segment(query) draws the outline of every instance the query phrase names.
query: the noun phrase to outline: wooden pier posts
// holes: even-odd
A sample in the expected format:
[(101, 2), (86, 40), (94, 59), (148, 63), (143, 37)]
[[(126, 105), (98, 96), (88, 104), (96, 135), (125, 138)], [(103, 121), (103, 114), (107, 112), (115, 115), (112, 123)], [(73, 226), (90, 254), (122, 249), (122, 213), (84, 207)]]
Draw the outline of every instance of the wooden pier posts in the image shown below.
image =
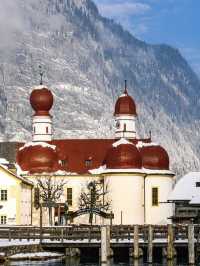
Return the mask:
[(42, 229), (43, 225), (43, 216), (42, 207), (41, 203), (39, 208), (40, 212), (40, 245), (42, 242), (42, 236), (43, 238), (42, 233), (42, 231), (43, 227)]
[(134, 248), (134, 253), (133, 255), (134, 259), (139, 259), (139, 227), (138, 225), (134, 225), (134, 244), (133, 242)]
[(167, 239), (167, 258), (168, 260), (172, 260), (174, 256), (174, 248), (173, 244), (174, 240), (173, 233), (173, 226), (172, 224), (168, 224), (168, 225), (167, 229), (168, 227), (167, 234), (168, 234)]
[(101, 263), (107, 263), (110, 257), (110, 227), (108, 225), (104, 225), (102, 226), (101, 227)]
[(148, 263), (151, 264), (153, 263), (153, 229), (152, 225), (149, 225), (148, 228)]
[(194, 235), (194, 224), (189, 224), (188, 227), (188, 253), (189, 263), (190, 265), (194, 265), (195, 263), (195, 250)]

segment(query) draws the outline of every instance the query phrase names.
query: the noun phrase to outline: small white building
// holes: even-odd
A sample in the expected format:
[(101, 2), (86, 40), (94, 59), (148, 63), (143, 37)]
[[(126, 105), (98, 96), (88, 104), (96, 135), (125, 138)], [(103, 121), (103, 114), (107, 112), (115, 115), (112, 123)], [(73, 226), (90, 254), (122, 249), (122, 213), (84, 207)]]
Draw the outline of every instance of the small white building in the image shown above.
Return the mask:
[(4, 160), (0, 159), (1, 163), (5, 163), (0, 165), (0, 225), (32, 225), (32, 192), (33, 184), (25, 178), (18, 176), (7, 167), (8, 162)]
[(174, 203), (175, 205), (174, 212), (172, 218), (173, 222), (184, 223), (182, 222), (187, 223), (193, 222), (198, 223), (200, 222), (200, 172), (190, 172), (179, 179), (175, 186), (173, 190), (170, 194), (168, 198), (168, 201)]

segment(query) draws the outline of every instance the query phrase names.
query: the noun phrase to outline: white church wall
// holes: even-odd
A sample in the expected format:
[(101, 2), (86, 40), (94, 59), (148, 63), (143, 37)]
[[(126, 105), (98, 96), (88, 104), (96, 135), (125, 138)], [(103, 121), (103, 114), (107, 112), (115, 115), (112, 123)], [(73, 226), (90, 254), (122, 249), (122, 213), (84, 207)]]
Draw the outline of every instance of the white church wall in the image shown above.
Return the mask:
[[(80, 197), (82, 191), (87, 191), (87, 187), (88, 183), (94, 180), (99, 180), (99, 177), (91, 176), (85, 176), (67, 175), (65, 176), (53, 176), (50, 178), (54, 179), (54, 178), (59, 181), (60, 180), (64, 179), (65, 184), (63, 193), (57, 203), (61, 203), (64, 204), (67, 200), (67, 188), (72, 188), (72, 205), (69, 206), (69, 211), (76, 211), (79, 209)], [(87, 215), (83, 215), (79, 216), (73, 220), (73, 224), (88, 224), (89, 219), (89, 215), (85, 214)], [(39, 216), (40, 214), (39, 209), (34, 208), (34, 201), (33, 203), (33, 225), (39, 225)], [(43, 208), (43, 223), (44, 227), (49, 225), (48, 218), (48, 210), (47, 208)], [(101, 220), (99, 216), (94, 216), (94, 221), (93, 219), (94, 224), (101, 224)], [(37, 178), (36, 176), (29, 177), (29, 178), (33, 183), (34, 181), (35, 187), (37, 184)], [(58, 216), (54, 217), (54, 211), (53, 213), (53, 217), (54, 223), (59, 221), (58, 220)], [(39, 178), (45, 178), (45, 176), (41, 177)]]
[[(168, 197), (171, 191), (172, 191), (173, 181), (173, 177), (168, 175), (150, 175), (145, 178), (145, 202), (146, 224), (166, 224), (171, 223), (171, 219), (167, 219), (172, 216), (173, 212), (173, 206), (171, 203), (167, 203)], [(158, 188), (158, 204), (157, 206), (153, 206), (152, 201), (152, 189), (154, 188)]]
[(124, 224), (143, 224), (144, 222), (143, 194), (143, 176), (131, 174), (110, 174), (105, 177), (106, 182), (108, 185), (108, 198), (110, 199), (111, 203), (112, 212), (114, 213), (114, 217), (113, 224), (121, 224), (121, 222)]

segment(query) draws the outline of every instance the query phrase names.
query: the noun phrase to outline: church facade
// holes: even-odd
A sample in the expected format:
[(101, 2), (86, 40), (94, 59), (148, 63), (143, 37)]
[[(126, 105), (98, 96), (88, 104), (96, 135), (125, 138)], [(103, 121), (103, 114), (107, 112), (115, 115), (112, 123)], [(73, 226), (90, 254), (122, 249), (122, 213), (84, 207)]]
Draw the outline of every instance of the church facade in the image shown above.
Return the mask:
[[(53, 126), (52, 117), (50, 113), (54, 101), (52, 92), (45, 85), (40, 85), (33, 90), (30, 96), (30, 103), (34, 111), (32, 123), (33, 127), (33, 136), (31, 141), (22, 145), (18, 150), (16, 158), (18, 171), (18, 174), (34, 183), (37, 189), (39, 180), (51, 178), (54, 183), (64, 181), (63, 186), (63, 191), (53, 208), (53, 222), (58, 224), (63, 222), (64, 210), (64, 206), (67, 201), (69, 212), (73, 213), (81, 210), (81, 197), (90, 195), (82, 192), (88, 190), (90, 184), (100, 184), (102, 191), (103, 198), (98, 198), (98, 206), (95, 206), (93, 199), (93, 208), (103, 208), (107, 204), (106, 212), (113, 215), (112, 224), (162, 224), (171, 223), (168, 218), (172, 216), (173, 210), (172, 203), (167, 202), (169, 194), (171, 193), (175, 176), (170, 170), (169, 161), (169, 157), (165, 149), (158, 144), (152, 142), (151, 138), (141, 139), (137, 138), (136, 123), (137, 113), (135, 101), (128, 93), (126, 85), (123, 94), (117, 99), (114, 110), (114, 114), (116, 123), (115, 128), (115, 136), (110, 139), (57, 139), (53, 134)], [(33, 198), (33, 225), (39, 225), (39, 210), (36, 206), (34, 195)], [(88, 218), (90, 214), (86, 213), (70, 221), (74, 223), (88, 223)], [(109, 221), (94, 213), (95, 218), (93, 222), (99, 224), (103, 222), (108, 223)], [(44, 207), (44, 223), (48, 224), (46, 217), (46, 210)]]

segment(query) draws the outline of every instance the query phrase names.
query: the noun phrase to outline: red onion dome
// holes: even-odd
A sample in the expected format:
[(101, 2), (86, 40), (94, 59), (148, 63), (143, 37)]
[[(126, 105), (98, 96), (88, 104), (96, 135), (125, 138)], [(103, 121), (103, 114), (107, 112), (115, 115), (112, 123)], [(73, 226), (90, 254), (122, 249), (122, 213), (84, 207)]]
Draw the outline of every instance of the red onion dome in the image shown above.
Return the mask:
[(17, 154), (17, 162), (23, 171), (27, 171), (31, 173), (53, 172), (55, 171), (58, 163), (58, 158), (56, 150), (52, 147), (56, 147), (43, 142), (42, 145), (39, 141), (38, 143), (34, 143), (33, 145), (26, 145), (20, 149), (19, 150)]
[(41, 85), (41, 86), (36, 87), (32, 92), (30, 96), (30, 103), (32, 107), (35, 111), (36, 112), (35, 115), (49, 115), (49, 111), (52, 107), (53, 103), (53, 95), (51, 91), (47, 88), (45, 86)]
[(139, 150), (138, 150), (136, 146), (132, 144), (121, 144), (116, 147), (112, 147), (108, 152), (105, 159), (105, 163), (107, 168), (112, 169), (134, 169), (141, 169), (142, 167), (142, 161)]
[(169, 170), (169, 158), (168, 154), (164, 148), (158, 145), (153, 145), (151, 146), (144, 146), (140, 148), (140, 152), (142, 157), (142, 164), (144, 168), (155, 170)]
[(128, 93), (126, 89), (125, 88), (124, 94), (121, 95), (118, 99), (115, 105), (115, 109), (114, 116), (123, 115), (132, 115), (137, 116), (136, 107), (136, 105), (132, 97), (128, 95)]

